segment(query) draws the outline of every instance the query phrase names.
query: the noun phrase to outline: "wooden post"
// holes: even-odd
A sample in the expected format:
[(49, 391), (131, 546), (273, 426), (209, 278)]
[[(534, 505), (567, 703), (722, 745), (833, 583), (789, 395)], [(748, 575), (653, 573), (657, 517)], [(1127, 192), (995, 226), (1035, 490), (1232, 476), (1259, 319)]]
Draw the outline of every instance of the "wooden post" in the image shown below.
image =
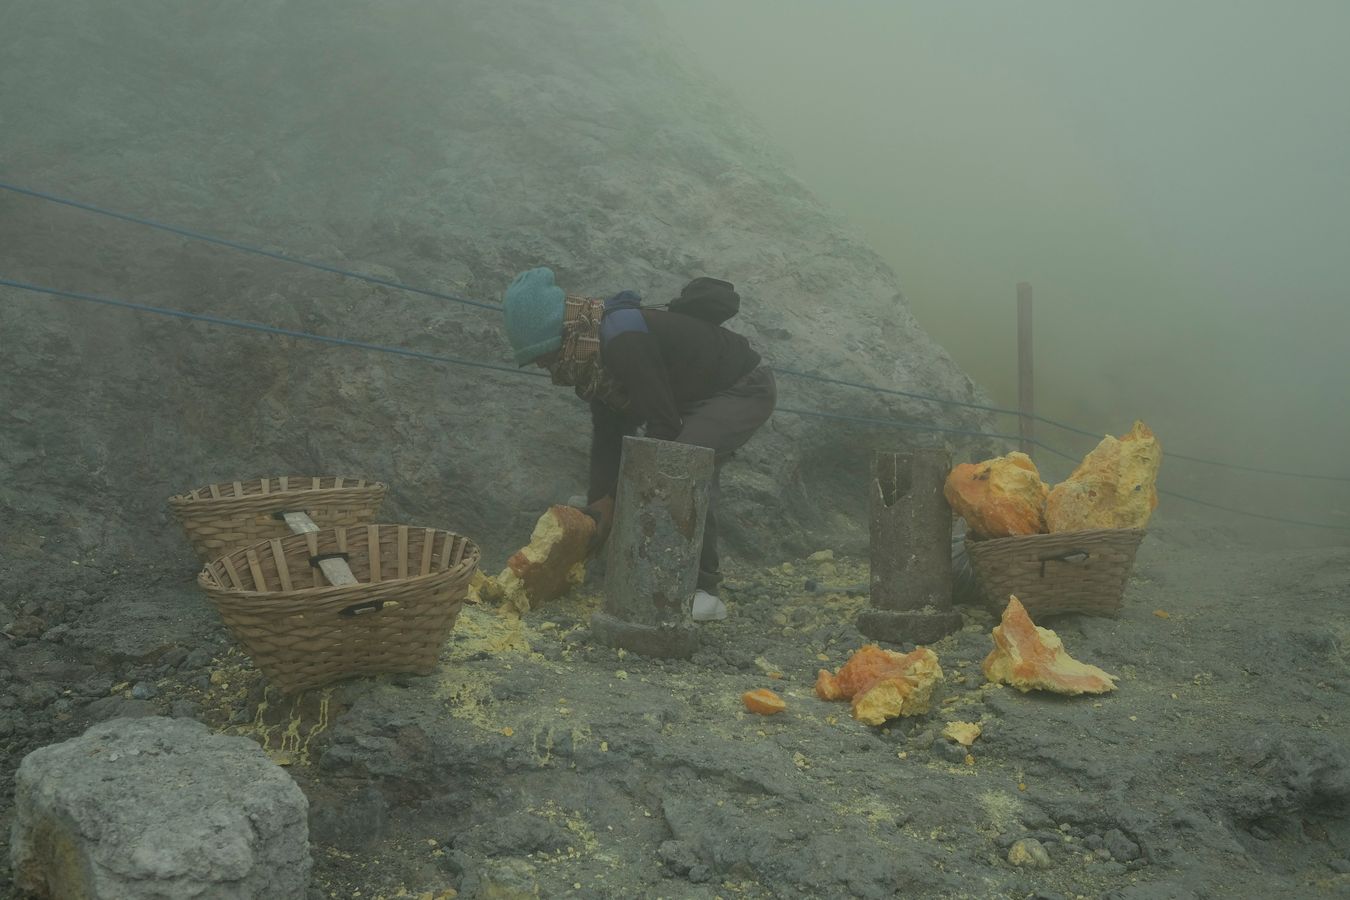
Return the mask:
[(614, 527), (608, 541), (603, 608), (591, 617), (592, 634), (601, 643), (649, 656), (688, 658), (697, 647), (697, 635), (691, 614), (711, 482), (714, 472), (714, 453), (710, 448), (643, 438), (625, 437), (616, 494)]
[(1033, 455), (1035, 444), (1034, 432), (1033, 347), (1033, 302), (1032, 287), (1028, 282), (1017, 283), (1018, 362), (1019, 449), (1029, 456)]
[(953, 579), (951, 552), (952, 512), (942, 491), (951, 466), (950, 454), (945, 449), (924, 449), (906, 453), (883, 452), (875, 454), (871, 487), (871, 606), (858, 614), (858, 630), (873, 639), (897, 643), (928, 644), (962, 627), (962, 615), (951, 608)]

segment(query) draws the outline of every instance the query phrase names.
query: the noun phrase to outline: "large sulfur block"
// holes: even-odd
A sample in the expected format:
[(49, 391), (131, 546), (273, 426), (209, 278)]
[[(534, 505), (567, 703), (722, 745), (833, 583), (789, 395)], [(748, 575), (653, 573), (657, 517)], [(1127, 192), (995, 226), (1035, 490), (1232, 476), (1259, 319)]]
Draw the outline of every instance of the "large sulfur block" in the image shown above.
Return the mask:
[(554, 505), (536, 523), (529, 543), (510, 557), (505, 568), (495, 581), (506, 606), (522, 614), (543, 603), (562, 596), (585, 579), (585, 566), (596, 527), (595, 521), (583, 510), (574, 506)]

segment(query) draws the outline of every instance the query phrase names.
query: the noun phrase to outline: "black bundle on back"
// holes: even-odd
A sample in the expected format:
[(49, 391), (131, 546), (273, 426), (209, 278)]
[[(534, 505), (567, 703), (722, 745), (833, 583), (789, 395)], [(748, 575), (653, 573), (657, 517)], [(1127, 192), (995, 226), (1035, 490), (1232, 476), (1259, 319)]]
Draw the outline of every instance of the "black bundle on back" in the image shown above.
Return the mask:
[(693, 280), (682, 289), (680, 296), (668, 304), (668, 309), (672, 312), (694, 317), (718, 326), (735, 316), (739, 310), (740, 297), (731, 283), (710, 277), (701, 277)]

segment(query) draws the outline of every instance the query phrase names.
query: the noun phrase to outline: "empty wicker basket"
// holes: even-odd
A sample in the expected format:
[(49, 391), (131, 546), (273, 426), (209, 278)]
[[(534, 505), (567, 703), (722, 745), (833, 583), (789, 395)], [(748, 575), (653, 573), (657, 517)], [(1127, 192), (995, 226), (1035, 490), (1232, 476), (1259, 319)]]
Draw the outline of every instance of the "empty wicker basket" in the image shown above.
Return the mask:
[(1122, 605), (1124, 590), (1139, 544), (1145, 533), (1143, 529), (1102, 529), (977, 540), (967, 538), (966, 547), (975, 575), (987, 600), (1001, 611), (1011, 594), (1016, 595), (1034, 619), (1071, 612), (1114, 617)]
[[(439, 651), (455, 624), (481, 552), (468, 538), (441, 530), (400, 525), (369, 525), (351, 528), (334, 528), (270, 540), (226, 555), (206, 565), (198, 579), (228, 627), (261, 671), (285, 693), (293, 693), (353, 675), (404, 672), (427, 674), (434, 669)], [(321, 558), (344, 557), (358, 583), (339, 587), (329, 585), (318, 566)]]
[(288, 512), (304, 512), (321, 528), (365, 524), (374, 520), (386, 493), (385, 484), (364, 479), (345, 477), (283, 476), (213, 484), (170, 498), (169, 504), (203, 563), (257, 542), (292, 534), (280, 514)]

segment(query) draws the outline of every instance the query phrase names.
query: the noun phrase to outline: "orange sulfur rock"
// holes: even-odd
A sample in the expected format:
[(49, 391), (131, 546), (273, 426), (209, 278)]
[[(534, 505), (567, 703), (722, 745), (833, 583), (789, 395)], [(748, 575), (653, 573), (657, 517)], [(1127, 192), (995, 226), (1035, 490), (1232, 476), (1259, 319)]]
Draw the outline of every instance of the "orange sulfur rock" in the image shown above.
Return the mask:
[(786, 702), (774, 691), (766, 689), (758, 689), (746, 692), (742, 696), (742, 703), (748, 711), (761, 715), (772, 715), (784, 711)]
[(982, 663), (983, 673), (989, 681), (1008, 684), (1022, 691), (1041, 690), (1070, 695), (1108, 692), (1115, 689), (1115, 677), (1096, 667), (1079, 662), (1069, 656), (1054, 631), (1035, 626), (1020, 601), (1011, 595), (1000, 624), (992, 630), (995, 647)]
[(537, 522), (528, 545), (511, 556), (506, 567), (496, 580), (504, 599), (504, 604), (522, 613), (539, 604), (562, 595), (584, 579), (589, 546), (596, 527), (593, 519), (583, 511), (574, 507), (557, 505), (550, 508)]
[(835, 677), (826, 670), (820, 669), (815, 685), (815, 691), (818, 697), (824, 700), (833, 701), (847, 699), (841, 691)]
[(1023, 453), (1014, 452), (1007, 455), (979, 463), (969, 463), (956, 465), (947, 478), (944, 488), (944, 495), (955, 512), (965, 519), (972, 534), (981, 539), (1040, 533), (1046, 531), (1044, 510), (1048, 487), (1041, 479), (1034, 462)]
[(1151, 430), (1142, 422), (1136, 421), (1130, 433), (1118, 439), (1108, 435), (1088, 454), (1067, 479), (1054, 487), (1048, 494), (1046, 507), (1047, 525), (1050, 532), (1111, 528), (1143, 528), (1157, 505), (1156, 481), (1162, 457), (1161, 447)]
[(926, 713), (930, 707), (933, 688), (943, 677), (936, 654), (928, 648), (921, 647), (907, 654), (884, 650), (875, 645), (866, 645), (859, 650), (833, 675), (825, 670), (820, 670), (815, 688), (818, 697), (827, 700), (851, 699), (853, 718), (870, 725), (878, 725), (891, 718)]

